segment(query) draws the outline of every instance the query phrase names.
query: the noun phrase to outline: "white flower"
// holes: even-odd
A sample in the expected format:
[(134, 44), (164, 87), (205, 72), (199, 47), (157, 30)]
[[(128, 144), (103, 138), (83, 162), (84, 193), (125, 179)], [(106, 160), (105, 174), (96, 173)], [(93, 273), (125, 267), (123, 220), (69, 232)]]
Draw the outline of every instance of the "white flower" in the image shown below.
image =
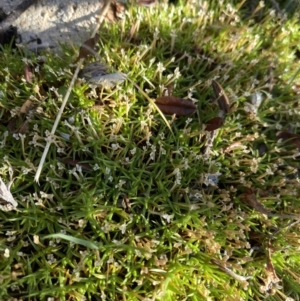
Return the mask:
[(187, 126), (190, 122), (192, 122), (193, 119), (191, 118), (187, 118), (186, 123)]
[(189, 168), (188, 161), (188, 159), (187, 158), (183, 158), (184, 166), (184, 168), (185, 170)]
[(166, 223), (170, 223), (174, 216), (172, 213), (172, 215), (164, 214), (161, 216), (168, 222)]
[(78, 221), (78, 225), (81, 229), (86, 223), (84, 219), (83, 219), (79, 219)]
[(221, 174), (217, 173), (214, 173), (216, 174), (209, 174), (207, 175), (205, 180), (204, 183), (208, 186), (217, 186), (218, 184), (218, 180), (219, 182), (218, 176)]
[(98, 170), (99, 169), (100, 169), (99, 165), (96, 163), (93, 168), (94, 171)]
[(123, 180), (119, 180), (119, 182), (116, 186), (115, 184), (115, 188), (122, 188), (122, 186), (127, 182)]
[(152, 60), (151, 58), (149, 62), (150, 66), (148, 67), (151, 67), (155, 61), (155, 58), (152, 58)]
[(19, 135), (15, 133), (14, 132), (13, 137), (17, 140), (19, 140)]
[(101, 229), (104, 233), (108, 233), (111, 229), (110, 225), (107, 223), (105, 223), (101, 228)]
[(114, 151), (120, 148), (120, 147), (118, 143), (114, 143), (112, 144), (111, 145), (111, 146)]
[(156, 41), (158, 39), (159, 33), (160, 33), (158, 28), (156, 26), (155, 31), (153, 35), (153, 37)]
[(165, 68), (161, 62), (160, 62), (158, 63), (157, 64), (157, 71), (161, 73), (165, 70)]
[(178, 79), (181, 75), (181, 74), (178, 67), (176, 67), (176, 70), (175, 68), (174, 73), (175, 79)]
[[(172, 30), (170, 34), (170, 35), (172, 38), (176, 38), (178, 36), (174, 30)], [(174, 59), (175, 59), (175, 58), (174, 57)]]
[(127, 225), (126, 224), (125, 222), (124, 225), (123, 223), (120, 227), (119, 225), (119, 228), (122, 234), (125, 234)]
[(4, 256), (5, 258), (9, 258), (10, 256), (10, 252), (8, 248), (7, 247), (4, 251)]
[(134, 155), (136, 152), (136, 147), (131, 150), (130, 151), (131, 155)]
[(141, 128), (144, 129), (147, 125), (147, 123), (143, 120), (141, 120), (140, 124), (141, 122)]
[(166, 154), (166, 150), (162, 147), (160, 149), (161, 154), (164, 155)]

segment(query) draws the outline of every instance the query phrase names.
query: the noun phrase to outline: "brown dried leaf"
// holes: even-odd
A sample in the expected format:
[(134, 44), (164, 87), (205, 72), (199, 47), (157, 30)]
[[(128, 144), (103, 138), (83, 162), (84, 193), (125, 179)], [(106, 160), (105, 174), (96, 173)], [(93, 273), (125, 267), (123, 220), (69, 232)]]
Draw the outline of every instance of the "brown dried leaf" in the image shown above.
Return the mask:
[[(291, 214), (287, 214), (273, 213), (268, 210), (257, 200), (256, 195), (256, 191), (252, 188), (246, 188), (244, 192), (241, 197), (241, 201), (245, 203), (245, 204), (259, 212), (264, 214), (268, 216), (269, 217), (277, 217), (285, 219), (299, 219), (300, 215)], [(265, 195), (267, 194), (263, 191), (261, 190), (259, 191), (261, 195)]]
[(28, 132), (29, 126), (29, 122), (27, 118), (23, 123), (15, 132), (15, 133), (24, 134), (27, 132)]
[(68, 164), (72, 166), (76, 167), (76, 165), (80, 166), (83, 170), (93, 170), (93, 169), (90, 164), (86, 163), (82, 163), (78, 160), (75, 159), (75, 160), (71, 158), (65, 158), (61, 160), (63, 161), (62, 162), (66, 164)]
[(123, 14), (126, 9), (126, 8), (125, 4), (118, 1), (112, 1), (108, 10), (105, 17), (108, 21), (113, 22), (117, 21), (117, 20), (121, 19)]
[(295, 134), (285, 131), (281, 131), (277, 133), (276, 136), (278, 139), (282, 139), (284, 142), (285, 140), (288, 145), (292, 145), (300, 149), (300, 136), (299, 134)]
[(267, 271), (271, 280), (273, 283), (277, 283), (281, 281), (277, 275), (273, 264), (271, 260), (271, 252), (270, 248), (268, 248), (267, 265)]
[(255, 190), (251, 188), (246, 188), (244, 192), (241, 197), (241, 201), (250, 207), (256, 210), (257, 211), (267, 215), (270, 215), (270, 212), (257, 200)]
[(7, 129), (11, 132), (15, 132), (16, 126), (17, 128), (17, 123), (19, 119), (19, 117), (17, 116), (13, 116), (15, 117), (11, 118), (7, 126)]
[(100, 38), (100, 35), (96, 33), (95, 37), (89, 39), (84, 42), (81, 46), (79, 50), (79, 55), (76, 61), (76, 63), (79, 59), (84, 58), (84, 59), (88, 58), (88, 56), (97, 54), (98, 48), (96, 45)]
[(24, 70), (25, 78), (26, 82), (31, 83), (32, 83), (33, 75), (31, 68), (31, 67), (26, 64), (24, 66)]
[(217, 98), (218, 105), (220, 109), (221, 110), (225, 112), (225, 114), (228, 114), (230, 111), (230, 105), (229, 100), (224, 90), (220, 84), (217, 81), (213, 80), (212, 79), (212, 84), (214, 93), (216, 98)]
[(33, 110), (33, 104), (31, 100), (27, 99), (23, 104), (20, 110), (20, 113), (27, 114), (32, 108)]
[(177, 97), (169, 96), (165, 96), (161, 97), (158, 97), (155, 102), (159, 109), (165, 114), (173, 115), (174, 114), (178, 116), (184, 116), (189, 115), (194, 113), (197, 109), (196, 105), (190, 100)]
[(213, 131), (221, 127), (224, 123), (224, 119), (220, 117), (215, 117), (213, 118), (208, 121), (207, 122), (205, 130), (208, 131)]
[[(11, 118), (7, 126), (8, 130), (14, 133), (16, 133), (25, 134), (27, 131), (28, 133), (29, 125), (29, 119), (25, 119), (24, 115), (19, 115), (12, 118)], [(34, 105), (31, 100), (27, 99), (23, 104), (21, 108), (20, 109), (20, 113), (23, 114), (28, 114), (30, 110), (32, 110), (34, 109)]]
[(7, 128), (10, 132), (15, 133), (25, 134), (28, 131), (29, 127), (29, 120), (27, 119), (26, 118), (24, 122), (23, 120), (24, 119), (19, 116), (14, 116), (9, 122), (7, 126)]
[(141, 0), (137, 2), (137, 5), (142, 6), (149, 6), (155, 4), (156, 0)]

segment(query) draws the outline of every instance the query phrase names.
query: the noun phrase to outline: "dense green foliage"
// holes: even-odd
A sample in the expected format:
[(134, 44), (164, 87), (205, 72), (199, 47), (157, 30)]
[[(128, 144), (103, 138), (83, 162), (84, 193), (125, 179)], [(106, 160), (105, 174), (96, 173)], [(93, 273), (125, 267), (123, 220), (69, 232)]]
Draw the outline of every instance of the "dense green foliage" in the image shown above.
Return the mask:
[[(300, 83), (299, 47), (300, 33), (299, 16), (277, 11), (258, 2), (253, 8), (245, 3), (232, 4), (228, 1), (190, 1), (176, 5), (158, 4), (151, 7), (130, 6), (123, 19), (116, 23), (105, 24), (100, 33), (100, 56), (112, 69), (128, 74), (129, 80), (111, 90), (92, 89), (81, 80), (77, 80), (59, 126), (54, 136), (49, 135), (64, 95), (72, 77), (78, 47), (62, 46), (63, 54), (44, 53), (42, 57), (26, 57), (22, 51), (2, 51), (0, 61), (0, 168), (0, 175), (5, 183), (14, 180), (10, 190), (18, 204), (17, 210), (0, 213), (0, 299), (37, 300), (181, 300), (300, 300), (299, 278), (300, 274), (299, 224), (289, 225), (300, 212), (299, 153), (299, 138), (283, 141), (277, 137), (279, 131), (299, 133), (300, 117), (299, 103)], [(170, 128), (150, 101), (135, 87), (133, 82), (153, 99), (165, 94), (171, 87), (175, 96), (192, 99), (198, 109), (198, 113), (185, 117), (166, 116)], [(222, 127), (212, 133), (205, 131), (205, 124), (220, 113), (210, 84), (216, 79), (223, 87), (230, 101), (231, 109)], [(46, 143), (45, 139), (53, 139), (38, 185), (33, 179)], [(34, 76), (32, 84), (24, 80), (24, 64), (30, 65)], [(273, 214), (264, 214), (259, 205)], [(292, 215), (284, 219), (281, 214)]]

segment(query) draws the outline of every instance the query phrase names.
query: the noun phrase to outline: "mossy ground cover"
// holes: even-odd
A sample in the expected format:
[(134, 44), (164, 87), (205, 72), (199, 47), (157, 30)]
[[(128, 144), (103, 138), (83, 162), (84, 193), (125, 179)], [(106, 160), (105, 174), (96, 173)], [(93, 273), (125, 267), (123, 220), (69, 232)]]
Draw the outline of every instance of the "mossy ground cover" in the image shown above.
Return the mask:
[[(22, 51), (3, 50), (0, 60), (0, 156), (1, 160), (0, 175), (5, 183), (12, 181), (11, 191), (18, 204), (17, 210), (0, 213), (0, 300), (233, 300), (300, 300), (300, 272), (299, 225), (295, 216), (300, 215), (299, 150), (299, 134), (300, 116), (299, 106), (300, 80), (299, 48), (300, 32), (299, 15), (293, 14), (290, 1), (280, 12), (274, 0), (269, 6), (259, 2), (224, 1), (190, 1), (174, 5), (163, 3), (149, 7), (130, 5), (121, 21), (104, 25), (100, 31), (99, 54), (103, 61), (115, 70), (127, 74), (129, 80), (111, 89), (92, 89), (83, 80), (77, 80), (55, 135), (49, 134), (72, 76), (79, 46), (62, 45), (62, 54), (44, 53), (40, 56), (28, 56)], [(185, 117), (165, 116), (167, 123), (140, 90), (153, 100), (171, 90), (174, 96), (191, 99), (197, 105), (197, 113)], [(213, 79), (220, 83), (229, 99), (231, 108), (223, 126), (213, 132), (205, 131), (207, 122), (220, 114), (212, 86)], [(53, 140), (38, 183), (33, 179), (47, 140)], [(33, 73), (32, 83), (24, 79), (24, 65), (29, 65)]]

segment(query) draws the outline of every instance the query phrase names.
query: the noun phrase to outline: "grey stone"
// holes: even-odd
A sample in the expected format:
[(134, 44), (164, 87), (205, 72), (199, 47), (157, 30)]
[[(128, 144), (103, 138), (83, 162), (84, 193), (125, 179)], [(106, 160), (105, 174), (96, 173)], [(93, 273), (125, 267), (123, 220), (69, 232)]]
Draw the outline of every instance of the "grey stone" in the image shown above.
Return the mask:
[[(95, 0), (13, 0), (9, 1), (1, 1), (0, 6), (5, 14), (10, 16), (0, 23), (0, 29), (13, 25), (17, 27), (19, 34), (21, 34), (23, 43), (25, 43), (33, 38), (40, 38), (42, 42), (59, 49), (59, 43), (65, 43), (79, 45), (84, 41), (90, 37), (91, 33), (96, 25), (96, 18), (99, 14), (103, 5), (103, 1)], [(24, 2), (36, 2), (29, 6), (25, 11), (15, 18), (12, 23), (8, 23), (7, 19), (14, 19), (14, 13), (17, 14), (15, 9)]]

